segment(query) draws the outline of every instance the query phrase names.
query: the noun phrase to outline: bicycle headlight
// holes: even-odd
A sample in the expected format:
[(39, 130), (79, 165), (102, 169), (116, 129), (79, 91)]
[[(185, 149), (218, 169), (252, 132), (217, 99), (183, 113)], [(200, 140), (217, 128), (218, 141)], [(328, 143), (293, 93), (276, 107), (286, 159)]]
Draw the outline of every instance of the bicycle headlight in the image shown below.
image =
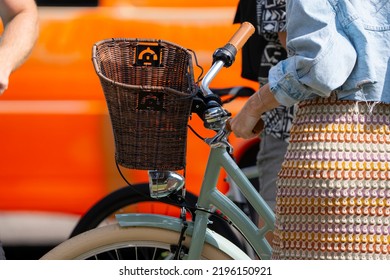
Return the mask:
[(167, 196), (173, 192), (181, 189), (184, 185), (185, 180), (184, 177), (177, 173), (172, 171), (159, 171), (155, 170), (153, 171), (148, 171), (149, 181), (150, 196), (154, 198), (161, 198)]

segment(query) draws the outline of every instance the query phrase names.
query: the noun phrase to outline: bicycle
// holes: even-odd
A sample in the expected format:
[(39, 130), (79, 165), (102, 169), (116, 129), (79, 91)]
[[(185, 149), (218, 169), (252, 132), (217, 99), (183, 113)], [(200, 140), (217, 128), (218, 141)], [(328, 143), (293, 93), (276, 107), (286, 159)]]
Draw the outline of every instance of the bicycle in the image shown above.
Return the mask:
[[(135, 213), (154, 213), (173, 216), (178, 216), (182, 205), (180, 193), (174, 192), (167, 197), (159, 198), (154, 198), (149, 195), (149, 186), (146, 182), (134, 184), (129, 182), (122, 173), (123, 178), (127, 185), (112, 192), (95, 203), (80, 219), (72, 231), (69, 237), (70, 238), (89, 230), (97, 227), (115, 222), (115, 214), (128, 212)], [(258, 191), (258, 175), (256, 163), (256, 157), (259, 146), (259, 138), (256, 139), (243, 141), (238, 149), (234, 148), (234, 157), (238, 165), (254, 186)], [(244, 242), (222, 217), (220, 213), (216, 211), (210, 217), (211, 222), (209, 228), (222, 235), (241, 248), (245, 248)], [(223, 98), (222, 104), (230, 103), (239, 97), (249, 97), (255, 92), (252, 87), (241, 86), (212, 89), (212, 92)], [(226, 178), (229, 188), (225, 194), (232, 200), (257, 224), (257, 215), (254, 210), (248, 204), (245, 198), (239, 192), (232, 181)], [(187, 209), (190, 209), (192, 219), (195, 215), (194, 211), (197, 198), (196, 194), (191, 192), (190, 187), (187, 187), (185, 201)], [(199, 138), (204, 141), (202, 137), (198, 135)]]
[[(62, 243), (46, 254), (42, 259), (68, 259), (111, 258), (115, 256), (119, 258), (144, 259), (251, 259), (248, 255), (229, 241), (218, 234), (208, 229), (209, 217), (213, 208), (218, 209), (245, 237), (260, 259), (269, 259), (271, 255), (271, 247), (265, 237), (267, 232), (272, 231), (274, 222), (274, 214), (256, 190), (231, 157), (231, 147), (227, 139), (230, 132), (226, 126), (226, 122), (230, 115), (220, 104), (219, 99), (209, 90), (209, 85), (218, 72), (224, 67), (228, 67), (233, 63), (235, 55), (253, 32), (253, 25), (244, 22), (239, 29), (224, 47), (217, 49), (213, 56), (213, 64), (203, 79), (201, 86), (202, 95), (190, 94), (197, 106), (195, 111), (204, 121), (205, 127), (216, 132), (215, 136), (204, 141), (210, 146), (210, 153), (200, 193), (196, 205), (196, 215), (193, 222), (186, 219), (186, 207), (181, 208), (181, 214), (179, 218), (152, 214), (122, 214), (116, 216), (117, 224), (96, 228), (76, 236)], [(216, 188), (216, 184), (221, 167), (226, 171), (265, 223), (259, 229), (244, 212)], [(156, 171), (149, 171), (151, 181), (150, 186), (151, 195), (155, 197), (162, 197), (176, 191), (183, 190), (184, 178), (177, 173)], [(176, 154), (176, 150), (170, 152), (169, 157), (158, 163), (160, 170), (182, 170), (184, 160), (182, 151), (179, 155), (174, 155), (174, 162), (171, 154)], [(161, 109), (161, 101), (157, 98), (153, 98), (150, 106)], [(180, 108), (184, 110), (181, 114), (188, 118), (189, 110)], [(185, 88), (191, 87), (191, 81), (185, 84)], [(177, 149), (186, 151), (185, 146)], [(140, 165), (147, 164), (143, 162), (135, 162)], [(191, 62), (185, 66), (191, 68)], [(119, 44), (127, 44), (121, 40)], [(183, 101), (187, 98), (181, 95)], [(150, 165), (144, 167), (150, 170)], [(186, 192), (183, 191), (183, 200)], [(115, 87), (115, 82), (110, 84)], [(164, 155), (158, 160), (164, 159)], [(123, 155), (117, 154), (118, 158)], [(183, 75), (188, 78), (187, 73)]]

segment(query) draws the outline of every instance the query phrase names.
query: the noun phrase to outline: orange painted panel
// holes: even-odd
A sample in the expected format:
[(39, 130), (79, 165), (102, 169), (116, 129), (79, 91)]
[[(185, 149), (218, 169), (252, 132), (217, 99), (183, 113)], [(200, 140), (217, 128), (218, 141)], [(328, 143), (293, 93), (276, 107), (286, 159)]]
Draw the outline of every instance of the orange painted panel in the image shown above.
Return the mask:
[(179, 0), (168, 0), (164, 1), (158, 0), (100, 0), (99, 3), (100, 6), (126, 6), (130, 5), (134, 6), (153, 7), (205, 7), (210, 6), (223, 7), (228, 6), (226, 7), (236, 6), (238, 2), (235, 0), (215, 0), (211, 1), (207, 0), (187, 1)]
[[(217, 47), (223, 46), (237, 28), (232, 23), (237, 1), (213, 1), (213, 6), (208, 6), (210, 1), (152, 1), (115, 1), (103, 0), (100, 7), (80, 8), (40, 8), (41, 33), (38, 41), (28, 61), (11, 76), (10, 88), (0, 99), (0, 210), (31, 210), (54, 211), (82, 214), (95, 202), (104, 195), (125, 184), (118, 174), (114, 162), (114, 144), (103, 93), (91, 61), (91, 51), (94, 43), (104, 39), (118, 37), (164, 39), (195, 51), (200, 65), (207, 69), (211, 64), (212, 54)], [(187, 182), (190, 191), (197, 193), (207, 159), (208, 147), (189, 131)], [(218, 87), (241, 85), (258, 86), (240, 78), (241, 59), (237, 55), (237, 62), (229, 69), (224, 69), (211, 86)], [(133, 171), (125, 173), (132, 182), (146, 181), (144, 175)], [(203, 135), (208, 134), (195, 115), (191, 123)], [(239, 102), (229, 105), (234, 114), (243, 103)], [(238, 146), (242, 141), (232, 138), (233, 143)], [(221, 176), (221, 188), (227, 188)], [(200, 69), (196, 68), (197, 76)]]

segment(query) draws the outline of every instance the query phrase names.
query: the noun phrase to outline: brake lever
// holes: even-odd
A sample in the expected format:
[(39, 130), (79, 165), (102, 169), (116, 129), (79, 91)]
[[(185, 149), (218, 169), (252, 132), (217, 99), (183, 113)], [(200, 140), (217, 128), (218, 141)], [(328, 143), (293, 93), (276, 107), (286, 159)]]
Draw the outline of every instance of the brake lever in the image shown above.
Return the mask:
[(228, 125), (227, 126), (228, 120), (229, 118), (225, 120), (225, 121), (221, 128), (216, 135), (212, 138), (206, 138), (205, 141), (212, 148), (216, 148), (223, 147), (228, 149), (229, 154), (233, 154), (233, 148), (231, 144), (227, 140), (231, 132)]

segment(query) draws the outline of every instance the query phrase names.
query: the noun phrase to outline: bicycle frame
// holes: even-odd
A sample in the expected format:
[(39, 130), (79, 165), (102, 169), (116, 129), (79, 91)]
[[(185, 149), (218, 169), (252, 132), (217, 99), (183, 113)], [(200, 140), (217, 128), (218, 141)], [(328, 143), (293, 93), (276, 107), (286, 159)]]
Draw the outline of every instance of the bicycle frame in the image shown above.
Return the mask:
[[(195, 221), (188, 223), (187, 233), (193, 237), (190, 246), (188, 254), (188, 259), (200, 259), (201, 254), (205, 240), (212, 241), (219, 247), (231, 256), (242, 259), (245, 253), (240, 249), (216, 233), (212, 237), (207, 227), (209, 223), (210, 208), (215, 207), (223, 213), (229, 221), (233, 223), (249, 243), (260, 258), (265, 260), (271, 258), (271, 247), (265, 237), (266, 233), (272, 230), (274, 225), (274, 216), (273, 212), (259, 194), (242, 171), (231, 157), (224, 146), (220, 147), (211, 147), (211, 149), (201, 190), (198, 200)], [(225, 195), (217, 189), (217, 184), (219, 173), (222, 167), (235, 183), (237, 187), (248, 200), (255, 210), (264, 221), (264, 225), (260, 228), (252, 222), (248, 216)], [(177, 218), (148, 214), (117, 214), (116, 218), (121, 227), (132, 226), (139, 226), (146, 225), (154, 227), (160, 227), (180, 232), (183, 227), (183, 220)]]
[[(269, 259), (271, 255), (271, 247), (265, 237), (266, 233), (273, 229), (275, 217), (272, 211), (231, 157), (227, 151), (230, 146), (227, 140), (226, 134), (229, 133), (225, 130), (224, 111), (221, 107), (209, 115), (218, 121), (211, 123), (205, 122), (205, 126), (212, 129), (218, 128), (219, 130), (216, 136), (209, 143), (217, 139), (216, 143), (210, 145), (211, 149), (209, 158), (197, 205), (199, 209), (209, 209), (211, 205), (222, 211), (244, 236), (259, 256), (263, 259)], [(224, 168), (227, 173), (258, 214), (264, 220), (264, 225), (260, 228), (252, 222), (248, 216), (228, 198), (219, 191), (216, 186), (220, 168)], [(208, 212), (197, 210), (194, 227), (194, 234), (189, 252), (189, 259), (195, 259), (199, 258), (204, 240), (208, 219)], [(206, 96), (212, 95), (212, 91), (208, 88), (211, 82), (222, 68), (230, 66), (230, 61), (235, 61), (222, 56), (226, 55), (225, 50), (214, 53), (214, 61), (212, 66), (208, 71), (203, 79), (201, 86), (202, 93)]]
[[(200, 259), (204, 243), (209, 236), (207, 227), (212, 207), (214, 207), (221, 211), (236, 227), (240, 231), (256, 253), (262, 259), (270, 259), (271, 255), (271, 247), (266, 238), (266, 233), (273, 230), (275, 218), (273, 212), (229, 154), (230, 145), (227, 140), (228, 131), (225, 127), (226, 117), (227, 115), (222, 107), (215, 107), (205, 112), (206, 117), (213, 120), (209, 122), (205, 121), (205, 127), (217, 131), (216, 137), (210, 139), (206, 139), (206, 143), (208, 143), (211, 148), (201, 189), (198, 199), (195, 220), (191, 229), (192, 237), (188, 253), (188, 259)], [(219, 174), (222, 167), (249, 203), (255, 210), (264, 223), (261, 228), (254, 224), (248, 216), (225, 195), (218, 190), (217, 185)], [(212, 66), (203, 79), (201, 86), (201, 90), (206, 97), (212, 95), (209, 84), (217, 74), (231, 59), (226, 59), (215, 60)], [(121, 226), (135, 225), (126, 214), (116, 216)], [(235, 247), (236, 254), (233, 251), (233, 255), (241, 255), (242, 250)], [(162, 223), (160, 219), (159, 226), (169, 228), (168, 223)], [(147, 222), (149, 226), (156, 226), (157, 220), (153, 220), (154, 225)], [(218, 56), (225, 55), (223, 50)], [(228, 51), (228, 55), (232, 54)]]
[[(151, 250), (152, 254), (146, 254), (145, 258), (154, 258), (156, 253), (163, 249), (163, 254), (158, 253), (158, 258), (195, 260), (203, 258), (242, 259), (251, 259), (245, 251), (239, 248), (228, 239), (208, 228), (210, 217), (216, 209), (224, 215), (227, 221), (235, 226), (241, 233), (251, 247), (250, 254), (254, 252), (262, 259), (271, 259), (271, 247), (266, 238), (267, 232), (272, 231), (275, 219), (272, 211), (231, 156), (232, 148), (228, 140), (230, 129), (227, 121), (231, 115), (228, 111), (223, 108), (220, 98), (209, 90), (209, 84), (222, 67), (229, 67), (234, 60), (236, 53), (254, 31), (254, 27), (249, 23), (243, 23), (240, 28), (223, 48), (219, 48), (213, 56), (213, 65), (203, 79), (201, 88), (202, 92), (194, 96), (191, 112), (199, 115), (204, 122), (205, 127), (217, 133), (214, 137), (205, 139), (210, 149), (208, 160), (195, 210), (196, 215), (194, 221), (187, 221), (186, 208), (193, 209), (193, 205), (186, 205), (184, 198), (185, 191), (182, 177), (172, 184), (180, 183), (178, 188), (169, 188), (163, 189), (174, 192), (181, 189), (180, 203), (176, 206), (181, 206), (181, 212), (180, 217), (167, 216), (154, 214), (120, 214), (115, 216), (120, 227), (130, 227), (125, 229), (118, 229), (118, 225), (111, 225), (87, 232), (63, 243), (46, 254), (42, 259), (49, 259), (74, 258), (78, 259), (89, 258), (93, 255), (97, 256), (105, 252), (111, 256), (113, 251), (120, 255), (116, 250), (135, 246), (136, 253), (139, 244), (146, 248)], [(222, 168), (234, 186), (253, 208), (264, 224), (260, 228), (250, 217), (225, 194), (220, 191), (217, 186)], [(150, 186), (153, 190), (155, 178), (151, 178)], [(152, 228), (159, 228), (148, 231), (150, 234), (144, 236), (144, 232)], [(169, 170), (162, 170), (166, 174), (170, 174)], [(163, 195), (170, 195), (167, 191)], [(86, 242), (89, 237), (91, 242)]]
[[(209, 209), (212, 204), (218, 209), (239, 229), (261, 259), (269, 259), (271, 254), (271, 248), (264, 235), (269, 231), (273, 229), (274, 223), (274, 215), (272, 211), (231, 157), (224, 147), (217, 147), (211, 149), (202, 186), (197, 205), (199, 209)], [(248, 216), (244, 214), (242, 210), (216, 188), (220, 168), (224, 168), (227, 173), (237, 185), (240, 190), (259, 215), (264, 221), (264, 226), (260, 228), (252, 222)], [(198, 259), (201, 252), (208, 220), (208, 212), (197, 210), (194, 225), (194, 229), (191, 246), (189, 250), (189, 259)]]

